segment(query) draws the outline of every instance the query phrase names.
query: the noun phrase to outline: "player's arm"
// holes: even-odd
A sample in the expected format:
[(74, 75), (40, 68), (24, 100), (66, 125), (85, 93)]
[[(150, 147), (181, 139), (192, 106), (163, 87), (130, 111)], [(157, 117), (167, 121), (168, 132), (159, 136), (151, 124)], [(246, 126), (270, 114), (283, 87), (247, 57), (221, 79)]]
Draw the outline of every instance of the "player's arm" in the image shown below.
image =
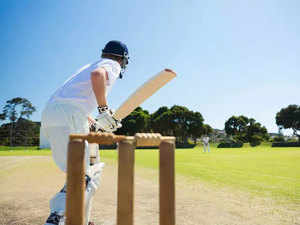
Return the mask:
[(107, 106), (106, 93), (106, 81), (108, 80), (108, 76), (107, 71), (103, 68), (99, 68), (91, 72), (91, 80), (93, 91), (95, 95), (98, 105), (99, 106)]
[(111, 110), (107, 107), (106, 92), (106, 81), (109, 79), (107, 71), (103, 68), (100, 67), (92, 72), (91, 73), (91, 78), (92, 88), (95, 95), (98, 106), (99, 115), (97, 116), (95, 125), (96, 127), (96, 132), (99, 128), (100, 129), (107, 132), (111, 132), (116, 130), (117, 128), (121, 127), (121, 122), (115, 119), (114, 120)]

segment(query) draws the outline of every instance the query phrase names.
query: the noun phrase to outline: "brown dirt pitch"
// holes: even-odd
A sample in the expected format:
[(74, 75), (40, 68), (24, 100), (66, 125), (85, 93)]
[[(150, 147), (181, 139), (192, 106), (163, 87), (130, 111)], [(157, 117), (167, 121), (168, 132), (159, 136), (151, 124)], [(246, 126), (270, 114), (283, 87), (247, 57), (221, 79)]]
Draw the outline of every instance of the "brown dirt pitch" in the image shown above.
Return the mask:
[[(270, 199), (255, 196), (235, 190), (215, 187), (199, 182), (193, 182), (189, 181), (184, 177), (176, 176), (176, 225), (213, 225), (300, 225), (300, 207), (296, 205), (281, 205)], [(32, 157), (0, 157), (0, 225), (32, 225), (43, 224), (49, 213), (49, 200), (63, 186), (65, 178), (65, 174), (59, 171), (54, 164), (51, 157), (46, 156), (40, 157), (36, 156)], [(158, 224), (158, 194), (157, 171), (148, 169), (136, 168), (135, 187), (135, 225), (151, 225)], [(111, 225), (115, 224), (116, 218), (116, 185), (117, 169), (115, 163), (108, 162), (106, 166), (102, 178), (102, 183), (94, 199), (92, 218), (96, 225)]]

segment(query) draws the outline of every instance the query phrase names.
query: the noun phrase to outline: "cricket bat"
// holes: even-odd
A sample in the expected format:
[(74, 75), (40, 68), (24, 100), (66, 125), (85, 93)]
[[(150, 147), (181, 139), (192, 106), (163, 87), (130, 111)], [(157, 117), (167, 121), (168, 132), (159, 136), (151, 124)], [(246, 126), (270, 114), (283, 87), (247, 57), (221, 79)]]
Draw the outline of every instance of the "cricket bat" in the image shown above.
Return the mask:
[(130, 114), (135, 109), (167, 83), (173, 79), (175, 76), (176, 78), (176, 73), (169, 69), (164, 69), (164, 70), (160, 72), (152, 77), (142, 85), (133, 93), (129, 96), (127, 100), (118, 108), (114, 114), (114, 118), (120, 120), (124, 118)]

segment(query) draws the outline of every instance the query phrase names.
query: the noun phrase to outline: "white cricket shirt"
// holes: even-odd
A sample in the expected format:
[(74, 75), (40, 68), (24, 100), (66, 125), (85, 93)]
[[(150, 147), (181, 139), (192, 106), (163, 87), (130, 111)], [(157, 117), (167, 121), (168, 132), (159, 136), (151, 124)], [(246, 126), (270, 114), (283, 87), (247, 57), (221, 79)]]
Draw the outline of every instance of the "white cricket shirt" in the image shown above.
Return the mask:
[(91, 72), (100, 67), (104, 68), (108, 74), (108, 79), (106, 83), (106, 96), (110, 91), (114, 83), (119, 76), (121, 69), (119, 63), (110, 59), (102, 59), (92, 64), (89, 64), (83, 67), (77, 72), (73, 75), (53, 94), (47, 104), (58, 103), (63, 103), (75, 105), (84, 111), (86, 115), (90, 115), (97, 107), (97, 103), (96, 98), (93, 91), (90, 76), (91, 76)]

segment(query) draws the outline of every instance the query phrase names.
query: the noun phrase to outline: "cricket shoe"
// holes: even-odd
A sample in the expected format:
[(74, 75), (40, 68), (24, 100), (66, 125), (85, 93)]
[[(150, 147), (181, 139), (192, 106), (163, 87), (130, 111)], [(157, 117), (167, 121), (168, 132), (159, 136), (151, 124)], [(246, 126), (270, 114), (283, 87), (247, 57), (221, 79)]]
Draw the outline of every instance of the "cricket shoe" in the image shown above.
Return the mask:
[(59, 213), (55, 212), (53, 213), (51, 213), (47, 220), (45, 225), (64, 225), (64, 220), (65, 222), (64, 215), (60, 215)]

